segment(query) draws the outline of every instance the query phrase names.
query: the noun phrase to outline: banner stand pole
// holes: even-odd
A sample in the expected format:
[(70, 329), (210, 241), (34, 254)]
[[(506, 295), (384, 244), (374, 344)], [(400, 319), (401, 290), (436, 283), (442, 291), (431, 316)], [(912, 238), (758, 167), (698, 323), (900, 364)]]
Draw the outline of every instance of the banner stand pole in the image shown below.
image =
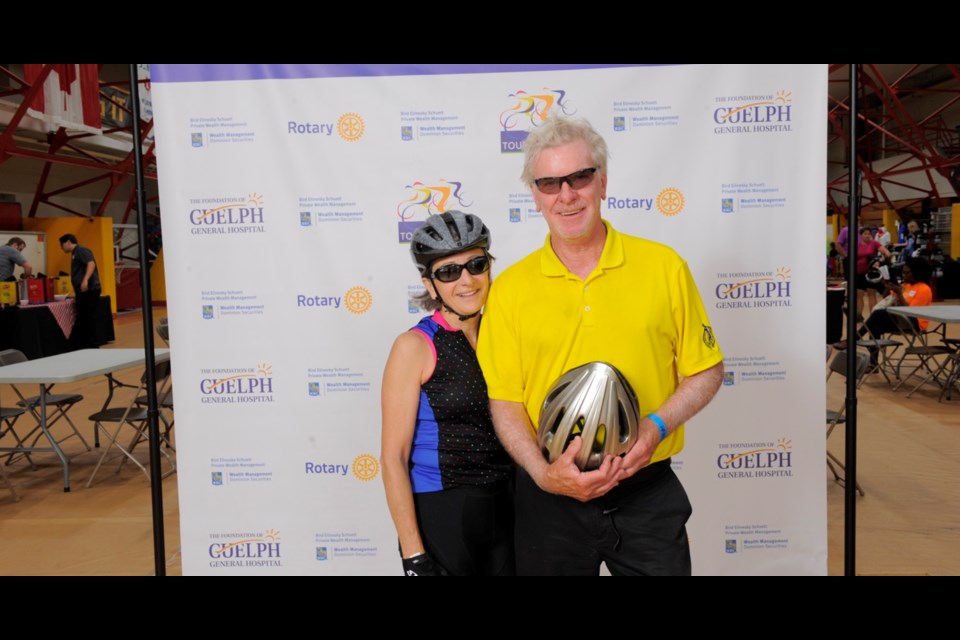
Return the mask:
[(132, 116), (133, 120), (132, 131), (135, 177), (139, 255), (141, 279), (143, 324), (148, 404), (148, 434), (154, 549), (155, 576), (165, 576), (165, 545), (164, 536), (162, 478), (160, 469), (159, 414), (156, 390), (155, 361), (153, 329), (152, 296), (146, 234), (145, 190), (143, 173), (142, 128), (140, 113), (137, 65), (132, 63), (129, 68)]

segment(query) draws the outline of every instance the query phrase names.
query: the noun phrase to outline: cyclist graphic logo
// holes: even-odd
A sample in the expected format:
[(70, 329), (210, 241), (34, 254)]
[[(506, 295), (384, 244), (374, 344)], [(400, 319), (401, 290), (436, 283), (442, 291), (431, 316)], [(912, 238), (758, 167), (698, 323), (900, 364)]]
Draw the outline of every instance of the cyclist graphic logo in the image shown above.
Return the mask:
[(447, 211), (449, 206), (460, 208), (470, 207), (472, 203), (465, 200), (463, 192), (463, 184), (458, 181), (449, 181), (442, 178), (434, 184), (429, 184), (419, 181), (406, 185), (405, 189), (414, 191), (409, 198), (403, 200), (396, 206), (396, 213), (399, 218), (398, 229), (398, 238), (401, 243), (410, 242), (415, 231), (423, 224), (422, 220), (413, 220), (415, 215), (425, 218), (430, 215), (443, 213)]
[(524, 143), (530, 129), (538, 127), (544, 123), (555, 109), (559, 109), (562, 114), (569, 116), (577, 112), (566, 103), (566, 90), (543, 88), (541, 92), (531, 93), (521, 90), (507, 95), (514, 100), (514, 105), (500, 114), (499, 123), (501, 128), (500, 137), (500, 153), (522, 153)]

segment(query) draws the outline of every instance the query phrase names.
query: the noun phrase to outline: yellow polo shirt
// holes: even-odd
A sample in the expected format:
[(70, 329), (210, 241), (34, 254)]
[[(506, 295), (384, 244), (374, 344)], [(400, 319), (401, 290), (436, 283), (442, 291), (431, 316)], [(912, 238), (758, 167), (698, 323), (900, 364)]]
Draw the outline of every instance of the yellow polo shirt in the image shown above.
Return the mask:
[[(477, 353), (487, 383), (489, 398), (523, 403), (535, 430), (546, 392), (564, 372), (588, 362), (604, 361), (614, 365), (627, 377), (638, 397), (641, 416), (656, 410), (676, 389), (680, 376), (690, 376), (718, 364), (723, 358), (687, 263), (670, 248), (654, 242), (618, 233), (606, 220), (607, 236), (599, 264), (585, 281), (568, 271), (552, 249), (549, 235), (543, 247), (518, 262), (494, 279), (481, 324)], [(655, 462), (671, 456), (683, 449), (682, 425), (660, 444), (651, 461)]]

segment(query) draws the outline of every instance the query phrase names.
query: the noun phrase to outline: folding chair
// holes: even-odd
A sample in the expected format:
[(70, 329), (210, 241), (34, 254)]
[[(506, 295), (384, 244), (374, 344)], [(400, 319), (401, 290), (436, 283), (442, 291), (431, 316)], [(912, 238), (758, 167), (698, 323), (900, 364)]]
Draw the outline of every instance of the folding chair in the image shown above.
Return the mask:
[[(68, 413), (73, 406), (84, 399), (82, 395), (76, 394), (47, 394), (45, 403), (48, 411), (47, 420), (47, 426), (48, 430), (61, 419), (65, 420), (70, 426), (73, 432), (56, 441), (58, 445), (74, 436), (78, 437), (88, 452), (91, 448), (69, 416)], [(17, 438), (19, 446), (25, 446), (34, 447), (42, 434), (39, 425), (40, 420), (38, 412), (42, 400), (39, 395), (20, 399), (17, 405), (31, 413), (36, 419), (38, 424), (23, 438)], [(12, 349), (0, 352), (0, 366), (15, 364), (29, 360), (22, 352)], [(32, 468), (36, 468), (28, 453), (24, 453)], [(8, 458), (7, 464), (13, 461), (15, 454), (11, 454)], [(29, 445), (25, 444), (31, 437), (35, 438)]]
[[(947, 346), (930, 346), (927, 341), (928, 332), (922, 332), (910, 318), (896, 313), (889, 313), (890, 317), (901, 334), (908, 340), (908, 344), (905, 348), (897, 365), (897, 372), (901, 382), (892, 389), (897, 391), (908, 379), (916, 375), (923, 369), (928, 373), (906, 396), (909, 397), (924, 384), (931, 381), (941, 384), (939, 377), (949, 361), (948, 359), (938, 362), (936, 358), (941, 355), (950, 356), (954, 351)], [(904, 360), (909, 357), (915, 357), (917, 364), (906, 377), (900, 376), (900, 370)]]
[[(170, 443), (170, 434), (174, 425), (174, 418), (169, 419), (164, 415), (163, 410), (168, 410), (172, 413), (174, 408), (172, 384), (167, 384), (162, 391), (158, 391), (157, 398), (157, 406), (160, 411), (159, 416), (164, 425), (164, 437), (166, 445), (169, 449)], [(140, 408), (146, 408), (148, 405), (148, 396), (144, 394), (137, 397), (135, 404)]]
[(170, 345), (169, 338), (169, 332), (168, 317), (163, 317), (158, 320), (157, 331), (158, 334), (164, 342), (168, 347)]
[[(117, 468), (118, 473), (128, 458), (149, 478), (149, 473), (146, 467), (133, 456), (133, 451), (137, 445), (148, 438), (148, 413), (146, 408), (137, 406), (137, 400), (146, 387), (147, 381), (146, 373), (143, 373), (138, 386), (127, 384), (109, 376), (110, 390), (110, 398), (116, 389), (121, 388), (137, 389), (125, 406), (106, 407), (88, 418), (95, 423), (95, 429), (106, 437), (107, 443), (86, 485), (90, 487), (96, 475), (114, 446), (120, 450), (120, 463)], [(169, 376), (170, 368), (169, 361), (156, 364), (155, 378), (159, 386), (158, 398), (166, 393), (170, 380)], [(176, 471), (176, 465), (170, 454), (165, 449), (159, 450), (170, 462), (171, 468), (161, 477), (166, 477)], [(125, 425), (129, 426), (132, 433), (128, 444), (124, 445), (119, 439)], [(166, 432), (163, 437), (167, 449), (173, 450), (168, 438), (170, 432)], [(106, 424), (117, 424), (112, 434), (107, 428)]]
[[(941, 402), (945, 395), (948, 400), (952, 399), (952, 392), (955, 385), (960, 391), (960, 340), (954, 339), (944, 339), (944, 342), (954, 349), (946, 362), (952, 364), (952, 368), (947, 376), (946, 380), (937, 402)], [(943, 371), (946, 372), (946, 363)]]
[[(173, 427), (174, 420), (172, 418), (168, 421), (161, 410), (167, 409), (173, 412), (173, 390), (171, 384), (162, 395), (158, 395), (158, 407), (161, 409), (160, 418), (163, 422), (165, 427), (165, 436), (168, 447), (170, 433)], [(170, 346), (169, 337), (168, 317), (161, 317), (158, 322), (157, 327), (157, 333), (168, 347)], [(141, 407), (146, 407), (148, 403), (147, 395), (142, 395), (136, 399), (136, 404)]]
[(874, 335), (870, 332), (870, 338), (857, 340), (857, 345), (870, 351), (876, 350), (878, 359), (876, 367), (868, 367), (867, 375), (858, 383), (858, 389), (871, 373), (880, 373), (883, 377), (891, 387), (894, 383), (891, 376), (895, 379), (899, 376), (897, 367), (893, 362), (893, 358), (903, 343), (899, 341)]
[[(16, 447), (25, 447), (23, 440), (16, 431), (15, 424), (21, 415), (25, 414), (25, 409), (9, 407), (5, 407), (0, 404), (0, 438), (7, 434), (11, 434), (16, 441)], [(14, 350), (5, 350), (0, 352), (0, 366), (6, 365), (6, 360), (10, 357)], [(32, 466), (32, 461), (29, 457), (29, 453), (25, 454)], [(13, 456), (12, 453), (8, 458)]]
[[(11, 433), (17, 441), (17, 446), (22, 446), (22, 440), (17, 436), (13, 426), (17, 419), (26, 411), (18, 408), (4, 408), (0, 405), (0, 440), (8, 433)], [(19, 501), (20, 497), (16, 492), (4, 469), (4, 465), (0, 465), (0, 477), (7, 486), (12, 494), (14, 501)]]
[[(836, 411), (827, 409), (826, 414), (826, 422), (827, 428), (826, 439), (828, 440), (834, 429), (839, 424), (846, 423), (845, 410), (845, 397), (844, 401)], [(838, 351), (831, 362), (827, 376), (828, 381), (833, 372), (845, 377), (847, 377), (847, 356), (845, 351)], [(845, 478), (838, 470), (846, 471), (844, 464), (827, 449), (827, 466), (833, 474), (836, 482), (845, 487)], [(855, 357), (855, 380), (858, 386), (865, 375), (870, 363), (870, 357), (868, 353), (856, 352)], [(858, 481), (855, 488), (861, 496), (866, 495)]]

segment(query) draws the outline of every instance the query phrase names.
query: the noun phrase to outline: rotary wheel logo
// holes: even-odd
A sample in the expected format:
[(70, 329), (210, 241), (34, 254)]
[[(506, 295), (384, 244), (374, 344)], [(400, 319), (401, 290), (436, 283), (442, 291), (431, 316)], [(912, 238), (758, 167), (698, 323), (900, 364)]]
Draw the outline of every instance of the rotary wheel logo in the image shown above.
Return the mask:
[(360, 115), (352, 112), (342, 114), (337, 123), (337, 129), (340, 136), (345, 140), (349, 142), (353, 142), (359, 140), (362, 136), (365, 130), (364, 122)]
[(674, 216), (678, 214), (683, 210), (685, 203), (684, 197), (681, 191), (675, 188), (665, 188), (658, 193), (656, 204), (659, 211), (666, 216)]
[(364, 313), (369, 310), (372, 305), (372, 295), (368, 289), (359, 286), (348, 289), (344, 296), (344, 303), (347, 309), (352, 313), (359, 315)]
[(355, 458), (352, 464), (352, 471), (357, 478), (362, 481), (368, 481), (373, 479), (379, 474), (379, 463), (375, 456), (368, 454), (361, 454)]

